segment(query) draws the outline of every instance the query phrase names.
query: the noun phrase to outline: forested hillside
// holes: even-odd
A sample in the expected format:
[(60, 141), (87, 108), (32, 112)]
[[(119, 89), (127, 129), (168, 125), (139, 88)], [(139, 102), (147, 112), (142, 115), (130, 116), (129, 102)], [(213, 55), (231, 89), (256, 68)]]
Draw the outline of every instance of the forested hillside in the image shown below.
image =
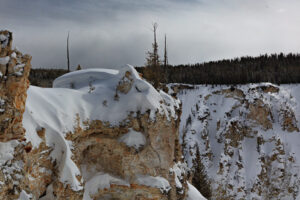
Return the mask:
[(67, 70), (63, 69), (31, 69), (29, 78), (31, 86), (32, 85), (43, 87), (52, 87), (53, 80), (60, 76), (68, 72)]
[[(263, 55), (256, 57), (245, 57), (203, 63), (180, 65), (173, 66), (169, 65), (165, 67), (161, 67), (161, 71), (164, 75), (164, 79), (161, 81), (168, 83), (177, 83), (200, 84), (243, 84), (250, 83), (269, 82), (278, 84), (289, 83), (300, 83), (300, 54), (288, 54), (286, 55), (282, 54)], [(142, 73), (146, 68), (140, 67), (136, 69)]]

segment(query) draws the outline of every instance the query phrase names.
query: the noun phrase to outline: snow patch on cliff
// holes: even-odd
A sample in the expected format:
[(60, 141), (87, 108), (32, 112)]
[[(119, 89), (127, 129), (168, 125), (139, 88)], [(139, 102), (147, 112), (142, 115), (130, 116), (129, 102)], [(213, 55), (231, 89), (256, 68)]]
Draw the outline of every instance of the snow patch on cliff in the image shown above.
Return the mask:
[(14, 151), (15, 147), (20, 143), (16, 140), (10, 140), (12, 141), (4, 142), (0, 142), (0, 166), (5, 164), (8, 161), (13, 159), (14, 157)]
[(146, 139), (144, 135), (142, 133), (134, 131), (133, 129), (129, 129), (129, 132), (125, 134), (119, 138), (119, 142), (125, 143), (128, 147), (133, 147), (137, 150), (141, 147), (145, 145), (146, 143)]
[(84, 188), (85, 188), (83, 199), (86, 200), (92, 200), (91, 196), (95, 194), (97, 194), (98, 190), (109, 189), (111, 185), (120, 185), (130, 187), (130, 184), (124, 180), (114, 177), (109, 174), (100, 172), (96, 173), (98, 174), (93, 175), (93, 177), (89, 180), (86, 183)]
[(165, 178), (158, 176), (157, 177), (149, 176), (148, 176), (141, 175), (137, 177), (136, 182), (138, 184), (142, 185), (156, 188), (160, 189), (162, 193), (167, 193), (171, 188), (169, 183)]

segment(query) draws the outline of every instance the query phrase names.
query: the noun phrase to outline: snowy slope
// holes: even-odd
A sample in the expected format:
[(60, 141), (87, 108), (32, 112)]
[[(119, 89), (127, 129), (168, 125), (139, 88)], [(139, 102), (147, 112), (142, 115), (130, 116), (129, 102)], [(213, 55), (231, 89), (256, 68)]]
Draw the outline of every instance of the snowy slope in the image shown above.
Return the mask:
[(198, 85), (193, 89), (182, 89), (177, 96), (182, 102), (182, 112), (180, 128), (181, 142), (186, 144), (184, 151), (186, 161), (191, 168), (197, 144), (199, 147), (202, 159), (212, 186), (214, 198), (218, 198), (221, 193), (224, 199), (295, 199), (299, 196), (300, 148), (300, 85), (284, 85), (278, 86), (267, 83), (251, 84), (233, 87), (225, 86)]
[[(71, 150), (73, 147), (71, 142), (65, 139), (67, 133), (73, 133), (78, 124), (84, 129), (86, 128), (83, 122), (95, 120), (100, 120), (108, 123), (112, 126), (118, 126), (125, 123), (129, 115), (135, 116), (138, 112), (142, 114), (149, 111), (151, 120), (155, 120), (156, 113), (164, 115), (169, 119), (171, 117), (176, 118), (175, 108), (179, 108), (179, 102), (163, 92), (158, 92), (148, 83), (140, 77), (133, 67), (128, 65), (119, 70), (103, 69), (96, 69), (82, 70), (70, 73), (58, 78), (54, 82), (54, 88), (42, 88), (31, 86), (28, 90), (28, 97), (26, 103), (26, 109), (23, 118), (23, 125), (26, 130), (26, 138), (33, 146), (33, 148), (37, 148), (42, 140), (36, 132), (42, 128), (45, 128), (46, 144), (54, 149), (51, 153), (51, 158), (58, 164), (60, 181), (66, 185), (70, 185), (73, 190), (78, 191), (84, 189), (83, 180), (79, 180), (75, 177), (82, 174), (71, 158), (72, 154)], [(140, 136), (138, 132), (131, 132), (120, 140), (125, 143), (137, 148), (144, 143), (144, 138)], [(131, 138), (137, 136), (140, 138)], [(100, 176), (94, 180), (105, 175)]]

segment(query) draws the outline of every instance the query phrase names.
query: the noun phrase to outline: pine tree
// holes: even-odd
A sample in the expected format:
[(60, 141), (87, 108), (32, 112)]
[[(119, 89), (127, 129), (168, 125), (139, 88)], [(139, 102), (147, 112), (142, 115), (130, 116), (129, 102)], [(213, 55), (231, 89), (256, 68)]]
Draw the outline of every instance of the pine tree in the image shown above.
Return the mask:
[(192, 179), (192, 184), (199, 190), (202, 195), (208, 199), (210, 199), (212, 195), (210, 185), (207, 179), (207, 177), (205, 169), (203, 163), (202, 164), (199, 148), (197, 143), (196, 148), (196, 153), (195, 157), (193, 161), (193, 169), (194, 175)]

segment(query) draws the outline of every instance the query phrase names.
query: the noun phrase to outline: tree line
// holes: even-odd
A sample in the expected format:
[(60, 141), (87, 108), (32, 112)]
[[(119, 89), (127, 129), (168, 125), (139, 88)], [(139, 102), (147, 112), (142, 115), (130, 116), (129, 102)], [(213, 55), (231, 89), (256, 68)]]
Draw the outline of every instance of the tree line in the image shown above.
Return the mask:
[[(278, 84), (291, 83), (300, 83), (300, 54), (285, 54), (281, 53), (279, 54), (263, 55), (256, 57), (252, 57), (248, 56), (234, 59), (226, 59), (218, 61), (214, 61), (203, 63), (190, 64), (161, 66), (160, 70), (163, 74), (163, 78), (160, 82), (169, 83), (203, 84), (241, 84), (265, 82), (269, 82)], [(143, 74), (147, 67), (137, 67), (138, 71)]]

